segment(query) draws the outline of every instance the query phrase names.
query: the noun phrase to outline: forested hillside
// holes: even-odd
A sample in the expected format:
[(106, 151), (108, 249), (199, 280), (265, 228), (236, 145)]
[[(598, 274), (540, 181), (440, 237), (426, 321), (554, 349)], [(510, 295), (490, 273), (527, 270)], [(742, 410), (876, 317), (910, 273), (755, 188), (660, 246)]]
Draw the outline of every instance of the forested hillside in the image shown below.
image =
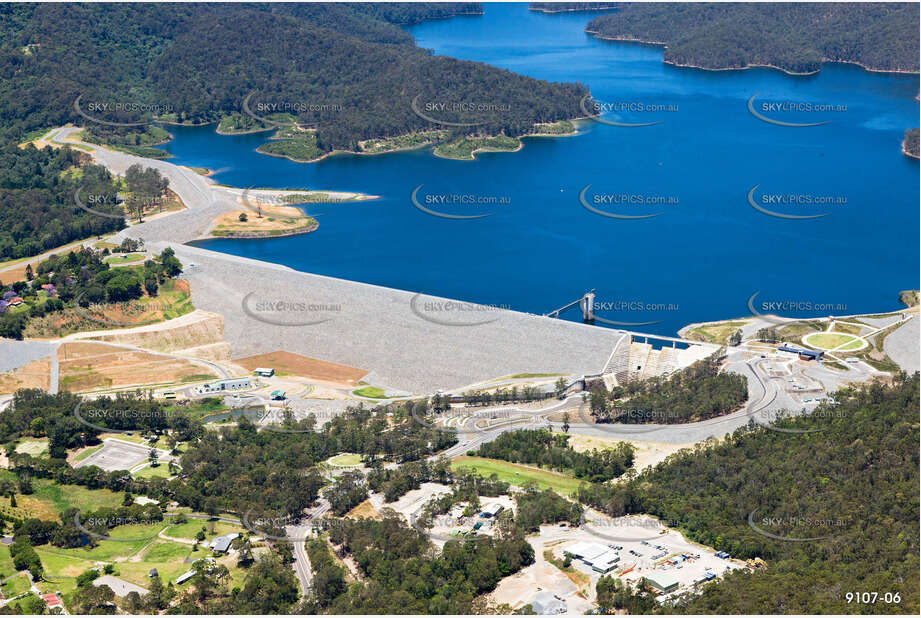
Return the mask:
[[(483, 64), (436, 56), (414, 45), (413, 39), (395, 24), (480, 11), (475, 3), (431, 5), (157, 4), (6, 5), (0, 9), (0, 79), (0, 131), (17, 140), (30, 131), (69, 122), (90, 123), (75, 110), (75, 100), (81, 95), (80, 110), (107, 122), (138, 122), (160, 117), (182, 122), (218, 121), (225, 115), (243, 112), (242, 99), (253, 92), (251, 108), (267, 109), (273, 106), (296, 115), (301, 124), (317, 127), (316, 141), (321, 150), (356, 149), (358, 141), (442, 127), (413, 112), (412, 103), (417, 98), (423, 104), (473, 104), (487, 108), (434, 114), (439, 121), (468, 123), (457, 132), (519, 135), (532, 131), (534, 124), (580, 116), (579, 101), (588, 92), (578, 84), (556, 84), (528, 78)], [(142, 105), (140, 109), (110, 109), (117, 103)]]
[(915, 3), (622, 3), (619, 11), (592, 19), (586, 30), (605, 38), (654, 42), (668, 45), (663, 54), (667, 62), (705, 68), (741, 68), (753, 65), (775, 66), (791, 72), (810, 72), (819, 70), (823, 61), (844, 61), (858, 63), (870, 69), (890, 71), (919, 71), (919, 5)]
[(333, 560), (326, 545), (321, 542), (312, 542), (308, 545), (309, 557), (315, 572), (314, 589), (302, 608), (302, 614), (474, 614), (476, 597), (492, 591), (501, 579), (517, 572), (534, 561), (534, 551), (521, 530), (508, 524), (503, 526), (495, 537), (483, 536), (461, 542), (447, 543), (441, 553), (435, 554), (425, 533), (405, 524), (400, 517), (394, 516), (378, 521), (367, 519), (337, 519), (325, 522), (330, 542), (352, 556), (360, 577), (350, 584), (345, 579), (346, 573)]
[(903, 142), (903, 151), (908, 155), (919, 159), (919, 128), (909, 129), (905, 134)]
[(590, 411), (596, 422), (635, 424), (652, 423), (669, 424), (695, 422), (729, 414), (741, 408), (748, 398), (746, 378), (740, 374), (721, 371), (721, 362), (715, 354), (671, 375), (630, 381), (617, 385), (609, 392), (599, 389), (592, 389), (590, 401)]
[[(11, 143), (0, 149), (0, 261), (36, 255), (76, 240), (80, 240), (124, 228), (124, 221), (117, 218), (121, 209), (115, 205), (116, 186), (109, 172), (101, 166), (90, 164), (88, 155), (69, 149), (37, 149), (31, 146), (21, 149)], [(88, 194), (112, 197), (110, 201), (96, 205), (97, 210), (110, 213), (112, 217), (99, 216), (78, 208), (73, 197), (78, 187)]]
[[(646, 512), (676, 523), (689, 538), (742, 558), (762, 557), (767, 563), (766, 571), (734, 571), (722, 581), (706, 586), (701, 595), (682, 600), (672, 611), (683, 613), (917, 613), (919, 608), (919, 503), (918, 444), (919, 377), (900, 375), (893, 386), (874, 385), (837, 394), (838, 407), (821, 409), (810, 417), (781, 421), (781, 428), (815, 430), (810, 433), (786, 433), (765, 428), (741, 429), (725, 441), (677, 454), (625, 484), (584, 486), (577, 495), (582, 502), (615, 515)], [(902, 603), (870, 606), (846, 602), (845, 592), (899, 593)]]

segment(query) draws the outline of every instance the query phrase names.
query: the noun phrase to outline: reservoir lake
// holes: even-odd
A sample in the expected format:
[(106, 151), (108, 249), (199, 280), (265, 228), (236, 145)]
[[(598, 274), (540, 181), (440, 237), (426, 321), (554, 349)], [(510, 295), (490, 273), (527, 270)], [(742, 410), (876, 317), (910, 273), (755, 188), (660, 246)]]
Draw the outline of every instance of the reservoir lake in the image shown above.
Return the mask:
[[(425, 149), (375, 156), (337, 155), (304, 165), (254, 152), (270, 133), (222, 136), (207, 127), (167, 127), (175, 138), (165, 146), (175, 164), (211, 168), (216, 182), (233, 186), (346, 190), (382, 196), (373, 202), (305, 205), (306, 212), (319, 215), (319, 230), (305, 235), (259, 240), (214, 239), (195, 243), (208, 249), (284, 264), (298, 270), (544, 315), (595, 288), (597, 316), (635, 330), (671, 336), (687, 323), (752, 315), (749, 309), (799, 317), (898, 310), (898, 291), (918, 288), (919, 165), (900, 151), (904, 130), (918, 126), (918, 76), (868, 72), (854, 65), (828, 64), (816, 75), (792, 76), (777, 70), (709, 71), (665, 65), (660, 47), (600, 40), (583, 31), (594, 12), (548, 15), (527, 10), (526, 5), (484, 4), (485, 14), (427, 22), (408, 28), (421, 46), (455, 58), (480, 61), (544, 80), (582, 82), (605, 108), (602, 120), (647, 126), (620, 126), (589, 120), (579, 121), (577, 136), (525, 138), (522, 150), (511, 153), (478, 153), (474, 162), (441, 159)], [(415, 189), (418, 204), (448, 214), (490, 214), (466, 221), (439, 217), (420, 211), (411, 198)], [(439, 199), (459, 197), (477, 204), (441, 207)], [(804, 127), (783, 126), (756, 117), (749, 108), (771, 121), (826, 124)], [(581, 320), (577, 307), (562, 314), (561, 319)], [(658, 216), (629, 220), (607, 215)]]

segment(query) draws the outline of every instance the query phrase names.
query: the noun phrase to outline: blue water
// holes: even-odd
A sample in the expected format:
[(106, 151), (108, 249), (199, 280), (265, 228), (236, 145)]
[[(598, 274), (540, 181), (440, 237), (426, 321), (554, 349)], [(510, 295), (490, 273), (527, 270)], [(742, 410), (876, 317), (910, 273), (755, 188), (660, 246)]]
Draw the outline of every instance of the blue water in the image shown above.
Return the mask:
[[(670, 105), (678, 111), (609, 113), (605, 117), (626, 122), (665, 121), (654, 126), (626, 128), (585, 121), (576, 137), (527, 139), (521, 152), (480, 154), (474, 163), (438, 159), (425, 150), (379, 156), (336, 155), (316, 164), (299, 164), (254, 153), (266, 135), (218, 136), (211, 127), (169, 128), (177, 138), (167, 145), (175, 163), (217, 169), (216, 180), (229, 185), (351, 190), (382, 196), (370, 203), (309, 206), (307, 212), (321, 214), (319, 231), (308, 235), (266, 240), (215, 240), (199, 243), (211, 249), (284, 264), (300, 270), (544, 314), (596, 288), (599, 316), (623, 322), (657, 322), (636, 329), (670, 335), (686, 323), (748, 315), (748, 299), (757, 291), (756, 310), (765, 302), (793, 301), (798, 308), (782, 307), (777, 313), (802, 316), (898, 309), (897, 291), (918, 287), (919, 219), (918, 163), (900, 154), (903, 130), (918, 125), (918, 76), (871, 73), (850, 65), (827, 65), (817, 76), (790, 76), (770, 69), (712, 72), (664, 65), (658, 47), (600, 41), (583, 33), (590, 14), (545, 15), (527, 11), (524, 5), (484, 5), (485, 15), (434, 21), (410, 28), (420, 45), (440, 54), (485, 62), (537, 78), (585, 83), (598, 101)], [(756, 184), (760, 194), (812, 194), (846, 199), (846, 203), (823, 206), (766, 206), (787, 214), (833, 213), (820, 219), (794, 220), (770, 217), (752, 208), (745, 197)], [(750, 115), (745, 103), (757, 92), (757, 102), (796, 101), (846, 106), (846, 111), (764, 114), (788, 122), (832, 121), (822, 127), (792, 128), (766, 123)], [(678, 201), (661, 206), (595, 206), (607, 212), (663, 215), (641, 220), (613, 219), (589, 212), (579, 201), (579, 191), (591, 183), (586, 199), (603, 194), (654, 195)], [(505, 203), (447, 208), (425, 203), (425, 196), (446, 194), (489, 196)], [(492, 215), (474, 220), (449, 220), (425, 214), (413, 206), (409, 195), (420, 184), (419, 202), (443, 212)], [(621, 301), (657, 306), (629, 311), (614, 304)], [(809, 303), (834, 306), (811, 312)], [(562, 317), (579, 320), (577, 311)]]

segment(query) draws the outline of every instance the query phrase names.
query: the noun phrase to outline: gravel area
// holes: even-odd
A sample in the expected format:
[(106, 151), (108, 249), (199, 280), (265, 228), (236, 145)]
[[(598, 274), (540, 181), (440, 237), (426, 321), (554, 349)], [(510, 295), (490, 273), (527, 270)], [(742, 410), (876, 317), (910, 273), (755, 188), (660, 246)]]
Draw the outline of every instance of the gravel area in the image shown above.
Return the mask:
[(886, 337), (883, 346), (886, 354), (904, 370), (909, 373), (917, 372), (921, 366), (919, 347), (919, 317), (915, 316)]
[(19, 341), (7, 339), (0, 339), (0, 373), (10, 371), (26, 364), (32, 361), (50, 356), (54, 351), (55, 347), (53, 344), (37, 341)]
[[(901, 319), (901, 315), (894, 315), (880, 318), (863, 317), (855, 318), (859, 321), (873, 326), (877, 328), (884, 328), (899, 321)], [(844, 319), (841, 321), (852, 321), (850, 320)]]
[(109, 439), (105, 440), (103, 448), (81, 461), (76, 463), (74, 467), (96, 466), (105, 471), (128, 470), (147, 460), (150, 448), (140, 444), (135, 444), (122, 441)]
[[(457, 301), (421, 297), (409, 292), (299, 272), (282, 266), (186, 246), (175, 246), (176, 254), (184, 264), (195, 263), (184, 275), (191, 284), (193, 304), (198, 308), (222, 314), (225, 319), (224, 335), (232, 348), (232, 357), (248, 356), (282, 349), (317, 359), (339, 363), (375, 372), (376, 383), (405, 392), (421, 393), (456, 388), (479, 381), (522, 372), (577, 374), (600, 372), (619, 336), (620, 331), (509, 311), (477, 310)], [(288, 304), (277, 311), (278, 301)]]

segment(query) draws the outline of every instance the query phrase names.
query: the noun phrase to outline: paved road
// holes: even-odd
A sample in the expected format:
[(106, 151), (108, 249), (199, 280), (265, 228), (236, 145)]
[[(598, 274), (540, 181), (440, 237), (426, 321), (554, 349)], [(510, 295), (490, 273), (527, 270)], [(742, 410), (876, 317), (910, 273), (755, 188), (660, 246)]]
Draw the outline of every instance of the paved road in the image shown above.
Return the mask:
[[(720, 438), (753, 421), (758, 424), (769, 425), (781, 411), (798, 414), (809, 407), (794, 399), (786, 390), (783, 379), (769, 376), (765, 368), (768, 359), (755, 358), (748, 360), (739, 359), (728, 363), (727, 370), (745, 376), (748, 383), (749, 397), (745, 407), (731, 414), (694, 423), (674, 424), (645, 424), (635, 425), (590, 423), (588, 406), (582, 404), (581, 394), (569, 396), (566, 400), (540, 409), (512, 407), (475, 408), (470, 410), (480, 418), (468, 419), (458, 430), (459, 443), (440, 454), (451, 458), (476, 449), (480, 444), (491, 441), (502, 433), (519, 429), (551, 426), (555, 431), (562, 431), (562, 422), (547, 420), (549, 416), (564, 409), (570, 410), (569, 434), (680, 444), (696, 443), (711, 438)], [(830, 392), (848, 381), (861, 381), (867, 378), (866, 374), (855, 368), (845, 375), (817, 366), (793, 365), (797, 368), (794, 375), (803, 375), (823, 384)], [(477, 429), (474, 424), (493, 413), (504, 416), (520, 414), (531, 417), (523, 423), (510, 418), (508, 423), (486, 430)], [(454, 413), (461, 413), (465, 409), (456, 409)]]

